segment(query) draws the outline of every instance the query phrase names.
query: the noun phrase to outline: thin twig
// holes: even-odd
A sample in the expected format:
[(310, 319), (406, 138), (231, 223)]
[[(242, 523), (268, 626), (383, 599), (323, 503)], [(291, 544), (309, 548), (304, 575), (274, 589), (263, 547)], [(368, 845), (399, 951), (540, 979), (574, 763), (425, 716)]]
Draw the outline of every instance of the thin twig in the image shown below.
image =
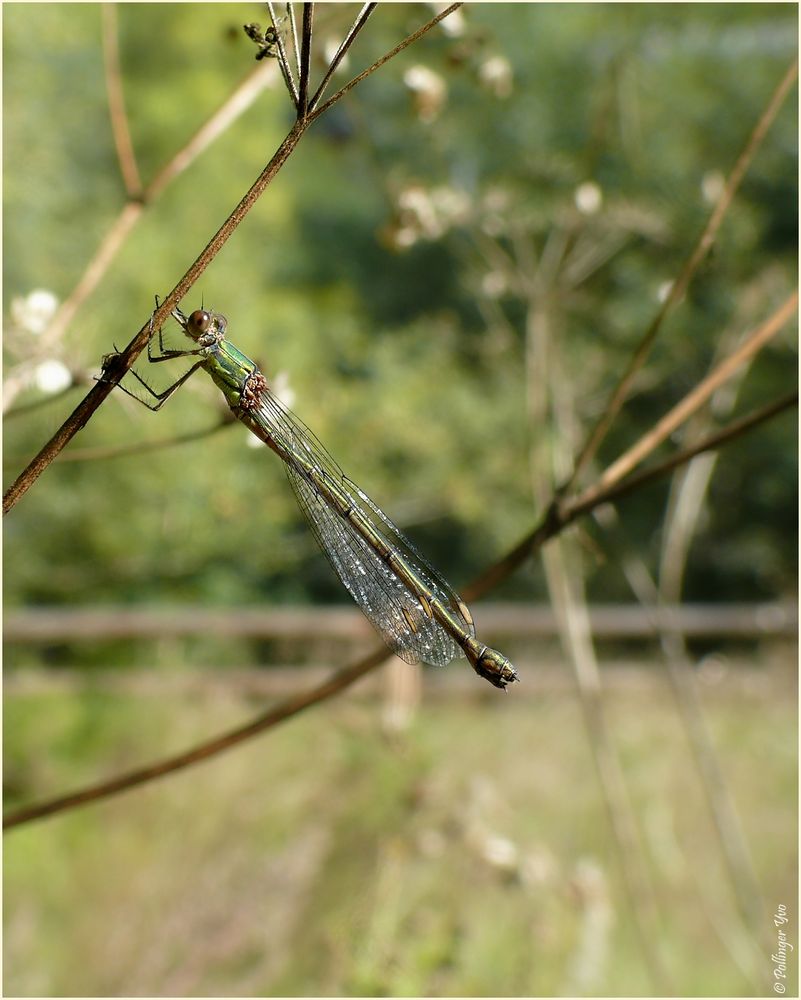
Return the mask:
[(320, 702), (326, 700), (351, 685), (386, 660), (390, 654), (386, 648), (382, 648), (355, 663), (335, 673), (326, 681), (314, 688), (286, 699), (249, 722), (187, 751), (146, 767), (139, 768), (112, 779), (89, 786), (79, 791), (13, 811), (3, 818), (3, 828), (7, 829), (108, 797), (184, 768), (221, 753)]
[(267, 4), (276, 39), (276, 45), (278, 52), (277, 59), (289, 93), (297, 112), (299, 106), (299, 98), (298, 91), (286, 53), (278, 23), (278, 19), (275, 14), (274, 5), (271, 1)]
[(28, 414), (37, 410), (56, 400), (60, 399), (71, 392), (74, 389), (89, 384), (90, 380), (88, 376), (80, 376), (73, 374), (70, 383), (63, 388), (46, 396), (18, 406), (11, 409), (4, 414), (4, 421)]
[(96, 383), (87, 395), (20, 475), (4, 496), (3, 509), (6, 514), (73, 437), (82, 428), (128, 370), (146, 345), (152, 328), (159, 328), (165, 321), (170, 312), (187, 293), (227, 241), (280, 169), (297, 144), (309, 122), (299, 120), (294, 125), (270, 161), (234, 210), (180, 280), (122, 352), (115, 356), (105, 372), (106, 380)]
[[(746, 925), (757, 934), (764, 925), (763, 899), (750, 850), (707, 723), (696, 670), (688, 653), (684, 633), (669, 613), (660, 626), (660, 641), (676, 703), (695, 762), (700, 780), (739, 908)], [(703, 456), (695, 456), (673, 477), (662, 536), (656, 605), (667, 608), (682, 599), (682, 586), (690, 545), (697, 528), (718, 455), (706, 452)], [(698, 416), (708, 420), (716, 404), (734, 407), (738, 388), (733, 380), (715, 393), (710, 407)]]
[(208, 427), (153, 441), (141, 441), (131, 445), (74, 449), (62, 453), (58, 459), (59, 463), (105, 460), (162, 450), (210, 437), (225, 428), (237, 423), (236, 417), (229, 411), (223, 415), (218, 422)]
[[(683, 464), (671, 482), (664, 520), (657, 587), (644, 560), (631, 554), (623, 561), (623, 570), (636, 596), (649, 615), (659, 636), (669, 679), (679, 713), (696, 765), (698, 775), (741, 914), (748, 925), (755, 931), (764, 924), (761, 893), (748, 846), (707, 723), (695, 668), (687, 652), (685, 634), (672, 609), (681, 601), (682, 583), (690, 545), (719, 453), (704, 451)], [(709, 406), (698, 412), (685, 428), (684, 440), (691, 442), (708, 431), (708, 424), (723, 410), (731, 412), (748, 369), (744, 364), (737, 374), (714, 393)], [(719, 339), (713, 367), (733, 349), (734, 332)], [(750, 947), (752, 962), (756, 948), (755, 941)], [(720, 939), (727, 945), (729, 937), (724, 934)], [(616, 507), (610, 507), (611, 517), (616, 513)]]
[(601, 676), (594, 647), (588, 610), (580, 572), (569, 567), (567, 557), (571, 548), (575, 549), (575, 539), (561, 537), (543, 553), (549, 588), (560, 625), (561, 641), (573, 671), (592, 758), (608, 816), (618, 863), (642, 953), (656, 993), (669, 995), (673, 993), (663, 952), (663, 944), (659, 929), (656, 895), (646, 859), (636, 816), (626, 784), (622, 765), (611, 735), (602, 700)]
[(141, 196), (142, 186), (131, 139), (124, 100), (120, 67), (117, 24), (117, 4), (105, 2), (102, 6), (102, 44), (106, 90), (108, 98), (112, 131), (121, 173), (128, 198), (134, 200)]
[(720, 448), (798, 403), (798, 392), (794, 391), (752, 412), (687, 448), (613, 486), (598, 491), (588, 490), (575, 501), (552, 502), (534, 529), (522, 538), (510, 551), (463, 590), (462, 595), (468, 603), (493, 590), (548, 541), (580, 516), (606, 503), (618, 500), (642, 486), (666, 475), (698, 454)]
[(221, 106), (196, 132), (179, 152), (175, 154), (147, 187), (144, 194), (145, 200), (149, 202), (155, 199), (178, 175), (184, 171), (248, 109), (271, 82), (274, 74), (272, 61), (264, 61), (252, 69), (237, 86)]
[[(542, 550), (542, 563), (565, 657), (573, 673), (590, 752), (609, 819), (612, 841), (641, 950), (657, 993), (669, 990), (658, 934), (656, 897), (646, 864), (641, 839), (620, 761), (609, 729), (601, 696), (602, 682), (594, 646), (586, 595), (578, 566), (575, 538), (561, 536)], [(566, 388), (559, 338), (554, 333), (550, 288), (557, 279), (559, 263), (564, 257), (565, 241), (555, 231), (553, 264), (543, 264), (550, 255), (543, 249), (538, 268), (534, 260), (520, 259), (524, 271), (537, 273), (526, 290), (525, 353), (528, 427), (559, 427), (559, 433), (546, 435), (530, 434), (529, 463), (533, 497), (540, 502), (552, 493), (552, 482), (563, 476), (570, 464), (576, 403)]]
[[(737, 369), (760, 350), (791, 318), (797, 308), (798, 292), (793, 292), (771, 317), (753, 331), (733, 353), (723, 361), (629, 449), (607, 468), (596, 483), (580, 497), (590, 496), (592, 492), (604, 490), (623, 479), (638, 464), (706, 402), (715, 391), (734, 374)], [(582, 503), (581, 497), (576, 503)]]
[(309, 102), (308, 110), (313, 111), (319, 102), (331, 78), (376, 7), (378, 3), (365, 3), (340, 45), (333, 57), (320, 85)]
[(625, 402), (634, 379), (644, 363), (666, 315), (684, 294), (698, 267), (710, 250), (735, 194), (750, 164), (797, 76), (798, 63), (795, 59), (773, 94), (755, 126), (726, 183), (719, 199), (696, 245), (672, 285), (668, 294), (635, 351), (627, 369), (618, 383), (604, 412), (587, 440), (576, 461), (573, 472), (561, 492), (568, 492), (598, 449), (617, 414)]
[[(595, 511), (596, 520), (605, 530), (605, 537), (621, 552), (619, 558), (622, 572), (650, 622), (655, 635), (665, 637), (670, 630), (674, 634), (685, 624), (680, 622), (674, 605), (665, 605), (643, 559), (632, 551), (631, 539), (613, 505)], [(674, 684), (677, 667), (694, 692), (695, 709), (685, 707), (683, 697), (677, 697), (679, 711), (694, 753), (703, 755), (706, 764), (699, 767), (699, 776), (708, 799), (727, 794), (724, 777), (709, 735), (704, 736), (707, 728), (699, 698), (697, 672), (685, 655), (680, 658), (681, 667), (666, 647), (668, 675)], [(720, 895), (720, 882), (715, 880), (713, 893), (706, 890), (697, 867), (692, 872), (700, 892), (700, 901), (722, 945), (727, 949), (730, 958), (747, 978), (758, 983), (757, 971), (761, 966), (761, 955), (765, 953), (756, 943), (743, 924), (736, 925), (728, 908), (722, 920), (717, 900)], [(716, 789), (709, 787), (713, 772), (717, 772)], [(728, 808), (733, 812), (735, 806), (732, 802)], [(610, 540), (612, 528), (617, 529)], [(753, 992), (760, 992), (755, 985)]]
[[(664, 476), (686, 463), (699, 454), (717, 449), (794, 406), (798, 406), (798, 391), (794, 390), (774, 402), (767, 404), (736, 420), (692, 445), (677, 452), (664, 460), (633, 475), (601, 492), (602, 502), (615, 501)], [(567, 507), (571, 520), (599, 505), (598, 497), (583, 495), (574, 502), (568, 502)]]
[(296, 21), (293, 4), (287, 1), (286, 6), (287, 16), (289, 19), (295, 62), (299, 79), (300, 76), (300, 50), (298, 40)]
[(303, 6), (300, 71), (298, 101), (298, 118), (305, 120), (308, 113), (308, 100), (312, 37), (314, 9), (314, 3), (305, 2)]
[(401, 43), (347, 83), (328, 100), (309, 114), (309, 121), (315, 120), (326, 111), (356, 85), (414, 42), (455, 10), (462, 6), (462, 2), (456, 2), (441, 12), (420, 28), (408, 36)]
[(127, 203), (106, 233), (101, 243), (69, 297), (61, 304), (49, 326), (37, 343), (35, 356), (15, 366), (4, 381), (3, 390), (3, 407), (9, 407), (22, 389), (28, 385), (32, 368), (60, 341), (80, 307), (97, 286), (144, 210), (144, 203), (140, 200)]

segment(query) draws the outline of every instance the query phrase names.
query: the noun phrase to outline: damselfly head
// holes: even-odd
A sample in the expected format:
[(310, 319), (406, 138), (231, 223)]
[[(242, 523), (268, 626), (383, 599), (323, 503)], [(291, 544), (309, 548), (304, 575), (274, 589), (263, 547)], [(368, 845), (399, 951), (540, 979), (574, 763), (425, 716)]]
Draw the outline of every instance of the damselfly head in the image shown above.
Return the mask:
[(224, 339), (228, 320), (222, 315), (203, 308), (193, 311), (188, 317), (177, 307), (172, 311), (172, 315), (180, 325), (184, 333), (201, 347), (208, 347), (218, 343)]

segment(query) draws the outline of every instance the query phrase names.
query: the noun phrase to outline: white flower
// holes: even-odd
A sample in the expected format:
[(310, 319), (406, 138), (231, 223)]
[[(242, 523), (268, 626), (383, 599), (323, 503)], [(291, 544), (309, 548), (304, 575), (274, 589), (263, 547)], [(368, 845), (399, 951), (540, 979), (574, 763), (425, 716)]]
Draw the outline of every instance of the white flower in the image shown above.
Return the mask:
[[(462, 37), (466, 29), (466, 24), (461, 10), (457, 9), (442, 20), (439, 24), (445, 34), (454, 38)], [(450, 4), (433, 2), (429, 3), (429, 7), (434, 11), (435, 15), (440, 13)]]
[(517, 867), (519, 854), (517, 847), (510, 839), (496, 835), (489, 835), (482, 844), (484, 860), (495, 867), (507, 870), (513, 870)]
[(25, 298), (16, 297), (12, 299), (10, 310), (12, 319), (15, 325), (27, 333), (39, 335), (46, 330), (58, 307), (58, 299), (52, 292), (42, 289), (36, 289)]
[(667, 299), (673, 287), (673, 280), (668, 280), (663, 282), (657, 287), (656, 298), (659, 303), (664, 303)]
[(52, 359), (39, 363), (34, 372), (34, 382), (38, 389), (49, 394), (58, 392), (72, 384), (73, 380), (70, 370), (60, 361)]
[[(324, 44), (324, 58), (327, 64), (331, 63), (339, 48), (339, 42), (333, 37), (329, 37)], [(346, 54), (338, 64), (335, 73), (339, 73), (347, 68), (349, 64), (349, 56)]]
[(443, 236), (451, 226), (461, 224), (468, 218), (472, 202), (465, 193), (449, 186), (442, 186), (428, 190), (419, 184), (410, 184), (401, 190), (397, 197), (398, 225), (393, 242), (399, 246), (409, 246), (418, 238), (435, 240)]
[(418, 239), (418, 232), (410, 226), (397, 228), (393, 233), (393, 242), (397, 249), (407, 249), (415, 244)]
[(442, 222), (449, 224), (460, 224), (467, 220), (471, 206), (471, 201), (467, 194), (459, 189), (447, 186), (439, 186), (431, 190), (431, 200), (435, 211)]
[(503, 295), (508, 289), (508, 282), (506, 277), (502, 272), (496, 271), (491, 271), (483, 275), (481, 283), (483, 293), (489, 298), (496, 299)]
[(273, 377), (271, 388), (273, 393), (287, 408), (291, 408), (294, 404), (295, 400), (295, 393), (291, 386), (288, 372), (284, 371), (280, 371)]
[(505, 233), (508, 227), (508, 218), (510, 213), (511, 201), (509, 194), (506, 190), (498, 187), (491, 187), (482, 195), (479, 207), (481, 214), (480, 224), (482, 231), (491, 236), (497, 237)]
[(595, 214), (600, 210), (603, 200), (603, 194), (599, 185), (592, 181), (587, 181), (579, 185), (576, 189), (574, 195), (574, 200), (577, 208), (582, 214), (587, 215)]
[(435, 239), (443, 234), (443, 228), (437, 216), (433, 202), (427, 190), (419, 185), (410, 185), (399, 192), (397, 204), (405, 227), (415, 227), (422, 236), (431, 239)]
[(716, 204), (723, 192), (725, 185), (725, 178), (721, 171), (717, 170), (711, 170), (704, 173), (701, 182), (701, 190), (704, 200), (709, 204)]
[(507, 98), (511, 95), (513, 88), (513, 77), (512, 68), (508, 60), (504, 56), (497, 55), (484, 60), (479, 69), (479, 79), (483, 86), (498, 98)]
[(422, 64), (418, 64), (409, 68), (404, 75), (404, 84), (415, 95), (415, 109), (421, 121), (428, 123), (434, 121), (441, 111), (447, 97), (447, 86), (444, 79), (432, 70)]

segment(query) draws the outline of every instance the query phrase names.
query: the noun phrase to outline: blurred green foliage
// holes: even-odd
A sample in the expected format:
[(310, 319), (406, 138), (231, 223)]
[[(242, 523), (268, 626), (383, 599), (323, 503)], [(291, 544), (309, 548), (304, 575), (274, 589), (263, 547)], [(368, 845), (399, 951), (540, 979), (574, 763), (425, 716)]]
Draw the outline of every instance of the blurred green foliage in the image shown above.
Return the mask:
[[(658, 306), (657, 291), (676, 274), (711, 210), (707, 191), (729, 171), (795, 50), (795, 9), (781, 4), (661, 5), (477, 5), (464, 7), (462, 34), (435, 31), (355, 90), (310, 131), (261, 201), (202, 278), (185, 308), (204, 302), (228, 315), (230, 338), (271, 373), (288, 372), (297, 411), (343, 465), (457, 586), (514, 544), (539, 516), (530, 495), (530, 447), (565, 431), (527, 421), (527, 302), (496, 262), (525, 250), (536, 263), (564, 241), (564, 262), (544, 289), (578, 420), (577, 447)], [(247, 447), (245, 431), (236, 426), (200, 442), (128, 458), (54, 464), (8, 518), (5, 535), (6, 604), (140, 602), (268, 603), (342, 601), (344, 596), (306, 528), (274, 455)], [(4, 21), (5, 308), (38, 287), (66, 297), (124, 202), (103, 83), (100, 7), (93, 5), (8, 5)], [(714, 253), (663, 332), (636, 395), (603, 447), (609, 462), (705, 373), (723, 332), (746, 331), (786, 295), (796, 276), (796, 110), (792, 99), (782, 109), (729, 214)], [(78, 368), (96, 372), (101, 355), (128, 341), (242, 196), (291, 124), (288, 100), (277, 82), (150, 207), (53, 355)], [(257, 5), (151, 4), (118, 7), (123, 84), (136, 156), (146, 183), (215, 109), (252, 64), (254, 50), (239, 26), (263, 15)], [(722, 455), (686, 581), (689, 599), (764, 599), (791, 591), (795, 577), (795, 419), (787, 415), (732, 445)], [(117, 393), (67, 450), (163, 439), (215, 422), (224, 403), (201, 375), (156, 416)], [(5, 424), (5, 473), (12, 478), (65, 417), (77, 393)], [(351, 75), (430, 16), (424, 4), (382, 6), (350, 54)], [(794, 340), (786, 333), (758, 359), (741, 387), (741, 409), (772, 398), (794, 381)], [(663, 483), (621, 505), (629, 541), (649, 563), (656, 557), (667, 489)], [(424, 121), (403, 74), (422, 64), (448, 89), (434, 120)], [(590, 597), (629, 599), (613, 562), (586, 566)], [(338, 38), (357, 7), (325, 4), (319, 11), (316, 39)], [(499, 596), (544, 597), (539, 567), (529, 566), (499, 592)], [(401, 207), (411, 194), (425, 205), (446, 198), (435, 233)], [(35, 338), (6, 337), (6, 371), (35, 347)], [(603, 199), (597, 212), (577, 210), (576, 189), (590, 181)], [(171, 373), (145, 374), (164, 385)]]
[[(183, 306), (209, 305), (228, 315), (231, 338), (270, 374), (288, 373), (296, 412), (457, 587), (515, 543), (535, 523), (530, 461), (563, 435), (578, 447), (706, 221), (715, 195), (796, 50), (796, 7), (785, 4), (474, 4), (463, 8), (461, 33), (436, 30), (361, 85), (315, 125)], [(614, 850), (575, 699), (546, 694), (529, 700), (426, 706), (409, 741), (377, 738), (374, 714), (346, 700), (271, 733), (184, 775), (16, 832), (5, 847), (6, 992), (19, 994), (182, 995), (642, 994), (652, 988), (613, 860)], [(197, 377), (156, 416), (115, 393), (5, 521), (5, 605), (199, 602), (215, 605), (341, 602), (345, 597), (307, 530), (276, 458), (236, 425), (192, 444), (114, 459), (68, 462), (75, 452), (163, 440), (216, 423), (224, 405), (213, 385)], [(14, 303), (40, 288), (66, 298), (125, 202), (104, 89), (99, 5), (7, 4), (4, 19), (5, 376), (38, 346), (16, 326)], [(655, 871), (663, 941), (678, 992), (728, 996), (767, 988), (769, 939), (756, 983), (742, 969), (742, 930), (675, 711), (654, 676), (609, 698), (609, 720)], [(728, 215), (714, 251), (665, 329), (600, 458), (606, 465), (705, 375), (719, 348), (768, 315), (796, 283), (797, 115), (794, 98), (783, 106)], [(138, 330), (256, 178), (292, 122), (287, 97), (277, 82), (150, 207), (51, 357), (88, 372)], [(73, 690), (9, 698), (5, 731), (6, 801), (24, 802), (92, 781), (162, 756), (240, 722), (253, 705), (224, 684), (210, 698), (122, 695), (91, 673)], [(146, 184), (226, 98), (254, 61), (241, 24), (266, 17), (260, 4), (130, 4), (117, 7), (124, 93), (138, 164)], [(722, 452), (687, 573), (686, 598), (727, 601), (786, 596), (796, 582), (796, 419), (787, 414)], [(709, 716), (770, 906), (796, 884), (795, 701), (787, 676), (765, 670), (710, 692)], [(215, 665), (270, 660), (266, 644), (196, 639), (10, 649), (6, 665)], [(531, 421), (532, 311), (545, 310), (574, 417), (571, 427)], [(5, 480), (10, 481), (68, 414), (78, 392), (5, 422)], [(743, 377), (734, 413), (771, 400), (795, 382), (795, 340), (785, 331)], [(381, 5), (349, 56), (355, 74), (432, 14), (427, 4)], [(623, 501), (621, 536), (654, 568), (669, 487), (663, 482)], [(589, 598), (629, 600), (611, 536), (598, 537), (607, 560), (586, 558)], [(530, 601), (546, 595), (538, 564), (526, 566), (496, 594)], [(357, 5), (320, 5), (316, 39), (340, 38)], [(161, 387), (171, 374), (137, 367)], [(403, 81), (412, 70), (424, 84), (414, 92)], [(17, 402), (42, 398), (32, 385)]]

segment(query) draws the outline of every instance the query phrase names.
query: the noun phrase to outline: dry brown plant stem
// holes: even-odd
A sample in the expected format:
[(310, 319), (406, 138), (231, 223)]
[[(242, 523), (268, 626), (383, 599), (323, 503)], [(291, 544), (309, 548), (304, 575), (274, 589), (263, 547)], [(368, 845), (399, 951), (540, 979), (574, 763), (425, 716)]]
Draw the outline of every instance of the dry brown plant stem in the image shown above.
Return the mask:
[[(299, 96), (293, 73), (286, 54), (282, 35), (279, 29), (279, 20), (276, 15), (274, 3), (268, 2), (268, 8), (275, 33), (277, 49), (277, 61), (283, 76), (291, 100), (297, 113), (299, 106)], [(292, 20), (293, 34), (293, 43), (295, 47), (295, 52), (299, 78), (301, 73), (300, 55), (297, 46), (297, 40), (294, 30), (294, 16)]]
[(797, 309), (798, 293), (793, 293), (785, 301), (766, 321), (753, 331), (735, 351), (721, 363), (629, 449), (606, 469), (595, 484), (572, 501), (571, 505), (581, 506), (584, 501), (599, 490), (605, 490), (619, 482), (663, 442), (710, 398), (718, 388), (761, 349), (789, 320)]
[(140, 199), (142, 192), (142, 185), (132, 144), (124, 100), (120, 67), (117, 25), (117, 5), (113, 3), (103, 3), (102, 10), (104, 68), (112, 131), (120, 169), (127, 195), (132, 200)]
[[(493, 589), (516, 569), (549, 538), (583, 514), (587, 513), (602, 503), (617, 499), (639, 488), (645, 483), (663, 475), (704, 451), (720, 446), (797, 403), (797, 392), (792, 392), (706, 439), (669, 457), (658, 465), (625, 478), (606, 476), (606, 480), (592, 485), (575, 497), (560, 496), (554, 499), (547, 508), (539, 524), (499, 561), (478, 578), (473, 587), (465, 589), (463, 596), (467, 600)], [(772, 337), (782, 324), (776, 318), (786, 322), (794, 311), (796, 295), (794, 295), (740, 346), (741, 362), (751, 353), (746, 348), (756, 337), (762, 346), (767, 340), (766, 327)], [(694, 409), (685, 405), (686, 398), (693, 397), (696, 409), (708, 398), (709, 392), (699, 393), (702, 385), (713, 386), (720, 384), (714, 372), (704, 382), (690, 393), (671, 413), (683, 412), (686, 419)], [(653, 449), (664, 437), (649, 431), (641, 440), (648, 439)], [(724, 363), (733, 373), (738, 366)], [(644, 451), (639, 459), (646, 457)]]
[[(595, 650), (576, 538), (561, 533), (541, 551), (549, 597), (556, 616), (564, 656), (572, 671), (587, 738), (587, 751), (592, 760), (609, 820), (612, 842), (642, 954), (655, 992), (670, 992), (669, 979), (661, 951), (656, 898), (625, 777), (607, 720), (602, 695), (602, 680)], [(521, 259), (522, 270), (538, 276), (526, 289), (526, 339), (528, 416), (531, 429), (545, 426), (559, 429), (550, 435), (531, 434), (530, 472), (534, 501), (543, 504), (552, 493), (552, 484), (562, 479), (571, 459), (571, 445), (576, 436), (576, 415), (558, 332), (560, 315), (550, 291), (559, 278), (559, 261), (563, 260), (562, 234), (552, 231), (552, 248), (558, 248), (550, 266), (536, 268), (533, 261)]]
[(156, 309), (152, 317), (145, 323), (123, 351), (114, 357), (105, 369), (105, 379), (96, 383), (67, 419), (29, 464), (5, 494), (3, 502), (4, 514), (8, 512), (74, 436), (87, 422), (123, 376), (132, 366), (150, 338), (151, 326), (156, 329), (165, 322), (170, 312), (182, 299), (215, 257), (269, 184), (297, 144), (309, 123), (299, 120), (294, 125), (270, 161), (243, 198), (177, 284)]
[(45, 802), (22, 808), (4, 817), (2, 826), (6, 829), (105, 798), (192, 765), (223, 752), (317, 703), (331, 697), (352, 684), (385, 660), (390, 654), (383, 648), (353, 664), (340, 670), (319, 686), (286, 699), (244, 725), (196, 746), (188, 751), (162, 760), (155, 764), (130, 771), (115, 778)]
[(365, 3), (356, 19), (332, 58), (329, 66), (322, 80), (309, 103), (309, 110), (313, 111), (318, 104), (329, 82), (357, 35), (376, 8), (378, 3)]

